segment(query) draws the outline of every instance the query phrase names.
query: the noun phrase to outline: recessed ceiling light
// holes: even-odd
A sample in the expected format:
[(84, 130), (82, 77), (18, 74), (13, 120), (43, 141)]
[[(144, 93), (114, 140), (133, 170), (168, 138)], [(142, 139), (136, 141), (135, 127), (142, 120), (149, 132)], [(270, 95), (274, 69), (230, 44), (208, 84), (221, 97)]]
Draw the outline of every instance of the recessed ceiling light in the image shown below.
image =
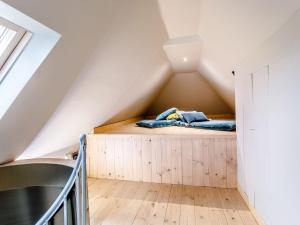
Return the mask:
[(183, 57), (183, 62), (187, 62), (188, 60), (188, 58), (187, 57)]

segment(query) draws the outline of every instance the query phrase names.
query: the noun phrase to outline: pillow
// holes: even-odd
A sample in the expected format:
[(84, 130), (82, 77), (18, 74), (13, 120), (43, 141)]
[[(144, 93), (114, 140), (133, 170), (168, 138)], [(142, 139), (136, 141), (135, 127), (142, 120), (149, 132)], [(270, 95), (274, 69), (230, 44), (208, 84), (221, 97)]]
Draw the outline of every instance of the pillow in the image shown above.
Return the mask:
[(227, 121), (217, 120), (210, 120), (212, 121), (196, 122), (191, 122), (193, 123), (189, 124), (189, 127), (196, 128), (209, 129), (213, 130), (228, 131), (235, 131), (236, 129), (236, 122), (234, 121), (229, 121), (225, 120)]
[(203, 112), (183, 112), (182, 115), (185, 121), (190, 124), (192, 122), (196, 122), (209, 121), (209, 120)]
[(171, 108), (163, 112), (157, 116), (155, 120), (164, 120), (171, 114), (175, 113), (177, 110), (178, 109), (174, 107), (172, 108)]
[(185, 112), (183, 111), (179, 111), (179, 110), (175, 112), (178, 114), (179, 118), (182, 122), (186, 122), (183, 117), (182, 114), (183, 113)]
[(137, 122), (136, 125), (141, 127), (152, 128), (157, 128), (162, 127), (171, 126), (175, 124), (176, 120), (144, 120)]
[(171, 114), (165, 119), (170, 120), (174, 119), (177, 120), (179, 119), (179, 116), (176, 112)]

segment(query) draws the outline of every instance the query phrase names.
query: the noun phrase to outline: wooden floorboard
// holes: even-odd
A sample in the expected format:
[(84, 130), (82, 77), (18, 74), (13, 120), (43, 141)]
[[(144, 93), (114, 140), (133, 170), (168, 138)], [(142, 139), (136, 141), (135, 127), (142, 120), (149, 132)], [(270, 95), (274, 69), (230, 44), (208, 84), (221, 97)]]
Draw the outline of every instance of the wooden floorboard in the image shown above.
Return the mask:
[(213, 188), (166, 184), (143, 183), (139, 182), (110, 180), (104, 179), (93, 179), (88, 179), (90, 218), (90, 225), (187, 225), (258, 225), (254, 218), (236, 189), (231, 189)]

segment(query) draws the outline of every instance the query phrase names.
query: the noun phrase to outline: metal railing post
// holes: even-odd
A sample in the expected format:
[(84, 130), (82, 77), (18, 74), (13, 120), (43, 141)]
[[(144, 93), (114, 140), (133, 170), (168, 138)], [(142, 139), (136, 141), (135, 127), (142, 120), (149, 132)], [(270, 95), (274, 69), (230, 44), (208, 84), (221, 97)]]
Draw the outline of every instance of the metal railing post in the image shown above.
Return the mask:
[[(61, 192), (57, 198), (43, 216), (37, 221), (35, 225), (50, 225), (53, 218), (58, 211), (63, 205), (64, 215), (64, 225), (68, 225), (69, 220), (68, 215), (68, 202), (67, 198), (73, 189), (75, 183), (76, 207), (76, 218), (77, 222), (76, 225), (86, 225), (87, 218), (87, 214), (86, 191), (87, 191), (86, 182), (87, 175), (86, 174), (86, 136), (82, 135), (80, 138), (80, 147), (78, 156), (76, 164), (73, 170), (69, 179)], [(80, 174), (81, 176), (81, 196), (80, 193)]]
[[(86, 146), (83, 147), (82, 156), (82, 166), (81, 168), (82, 178), (81, 182), (82, 180), (82, 225), (86, 225), (86, 213), (87, 209), (86, 204)], [(84, 141), (84, 145), (86, 145), (86, 140)], [(82, 138), (86, 139), (86, 137), (85, 136)]]
[(76, 225), (80, 225), (81, 223), (81, 210), (80, 206), (81, 201), (80, 190), (80, 178), (79, 173), (76, 178), (75, 185), (75, 191), (76, 207), (76, 223), (77, 221)]
[(67, 195), (64, 200), (63, 207), (64, 205), (63, 209), (64, 207), (64, 225), (68, 225), (68, 204), (66, 203), (68, 203), (67, 199)]

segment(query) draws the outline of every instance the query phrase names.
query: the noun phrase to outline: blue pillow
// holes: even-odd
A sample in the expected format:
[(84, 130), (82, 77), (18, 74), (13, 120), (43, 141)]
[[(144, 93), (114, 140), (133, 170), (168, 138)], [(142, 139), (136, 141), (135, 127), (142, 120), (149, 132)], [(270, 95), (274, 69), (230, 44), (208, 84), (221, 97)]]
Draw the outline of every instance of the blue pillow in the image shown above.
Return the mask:
[(163, 112), (157, 116), (155, 120), (164, 120), (171, 114), (175, 113), (177, 110), (178, 109), (174, 107), (172, 108), (171, 108)]
[(190, 124), (190, 123), (195, 122), (209, 121), (209, 120), (203, 112), (183, 112), (182, 115), (185, 121)]
[(176, 120), (144, 120), (137, 122), (136, 125), (141, 127), (152, 128), (157, 128), (162, 127), (171, 126), (175, 124)]
[(209, 129), (213, 130), (228, 131), (235, 131), (236, 129), (236, 122), (234, 121), (230, 121), (214, 120), (210, 120), (212, 121), (198, 122), (191, 122), (193, 123), (189, 124), (189, 127), (196, 128)]
[(182, 114), (183, 113), (186, 111), (181, 111), (177, 110), (176, 112), (179, 116), (179, 118), (182, 122), (186, 122), (183, 117)]

